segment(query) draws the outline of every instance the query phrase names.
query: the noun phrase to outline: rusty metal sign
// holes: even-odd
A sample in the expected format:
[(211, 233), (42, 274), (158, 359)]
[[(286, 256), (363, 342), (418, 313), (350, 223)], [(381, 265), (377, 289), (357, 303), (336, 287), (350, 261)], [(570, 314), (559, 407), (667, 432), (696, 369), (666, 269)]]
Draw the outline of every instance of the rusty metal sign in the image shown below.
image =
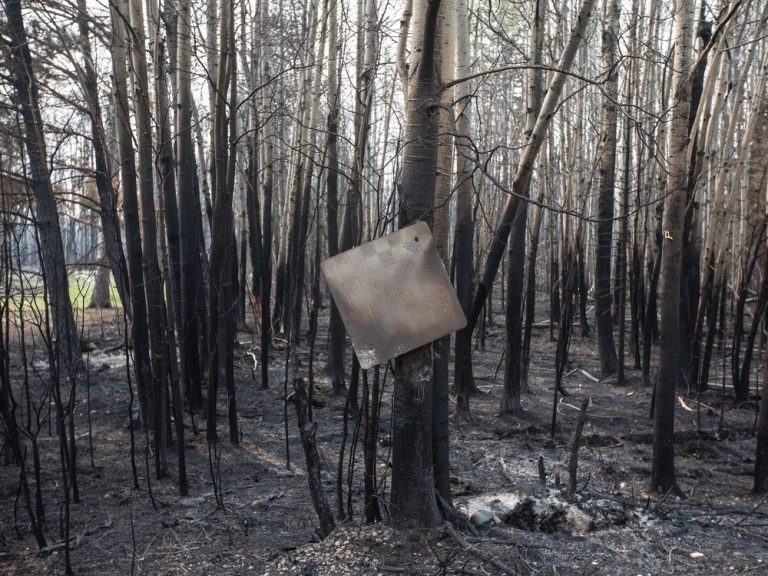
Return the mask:
[(463, 328), (467, 321), (434, 243), (428, 224), (420, 222), (389, 235), (372, 241), (323, 261), (321, 267), (362, 368), (367, 369)]

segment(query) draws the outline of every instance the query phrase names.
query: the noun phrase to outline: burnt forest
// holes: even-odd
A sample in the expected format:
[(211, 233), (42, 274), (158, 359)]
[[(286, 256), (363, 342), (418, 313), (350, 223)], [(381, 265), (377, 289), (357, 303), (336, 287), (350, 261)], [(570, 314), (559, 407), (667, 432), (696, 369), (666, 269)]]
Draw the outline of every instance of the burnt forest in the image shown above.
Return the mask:
[(756, 0), (1, 0), (0, 23), (0, 573), (4, 576), (547, 576), (768, 575), (768, 1)]

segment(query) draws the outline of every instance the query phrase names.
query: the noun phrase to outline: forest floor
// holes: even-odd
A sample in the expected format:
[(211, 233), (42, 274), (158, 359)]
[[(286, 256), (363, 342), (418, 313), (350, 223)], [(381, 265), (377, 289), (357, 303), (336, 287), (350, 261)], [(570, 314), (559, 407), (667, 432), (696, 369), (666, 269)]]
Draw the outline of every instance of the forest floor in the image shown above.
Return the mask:
[[(498, 415), (504, 369), (497, 370), (503, 348), (503, 328), (490, 327), (485, 350), (475, 353), (475, 375), (481, 392), (472, 398), (473, 422), (451, 421), (451, 475), (454, 504), (469, 514), (490, 512), (488, 523), (471, 536), (447, 528), (418, 532), (396, 532), (384, 524), (366, 526), (361, 522), (362, 472), (354, 479), (355, 518), (339, 526), (324, 542), (315, 542), (317, 519), (312, 508), (293, 406), (288, 406), (291, 467), (286, 468), (283, 389), (285, 349), (272, 351), (271, 387), (264, 391), (252, 377), (251, 334), (241, 332), (237, 360), (237, 403), (242, 440), (238, 448), (228, 444), (224, 401), (220, 399), (220, 446), (213, 465), (219, 469), (223, 507), (217, 505), (205, 436), (185, 429), (190, 497), (178, 497), (175, 482), (175, 459), (171, 458), (171, 475), (159, 481), (150, 473), (151, 495), (147, 489), (146, 437), (138, 432), (136, 456), (142, 490), (132, 488), (126, 371), (117, 316), (109, 312), (89, 318), (84, 336), (95, 348), (89, 353), (90, 407), (81, 383), (76, 408), (80, 503), (71, 505), (71, 562), (76, 575), (212, 575), (279, 574), (316, 575), (536, 574), (553, 575), (768, 574), (768, 500), (751, 494), (754, 453), (755, 401), (735, 408), (730, 390), (719, 388), (722, 358), (712, 372), (718, 382), (698, 400), (679, 393), (676, 408), (676, 467), (683, 498), (648, 493), (652, 445), (651, 390), (642, 385), (637, 371), (628, 371), (628, 385), (594, 381), (599, 369), (594, 338), (573, 337), (565, 386), (571, 394), (558, 404), (558, 433), (550, 437), (555, 349), (546, 327), (534, 331), (530, 393), (523, 395), (524, 412), (518, 416)], [(21, 501), (17, 501), (18, 467), (0, 454), (0, 575), (64, 574), (61, 520), (63, 512), (57, 442), (45, 421), (40, 435), (48, 549), (38, 551)], [(318, 375), (315, 411), (327, 498), (335, 511), (335, 472), (342, 432), (343, 399), (330, 396), (329, 384)], [(577, 494), (567, 497), (569, 442), (583, 398), (591, 399), (579, 457)], [(381, 459), (387, 458), (391, 375), (386, 382), (379, 449)], [(292, 354), (290, 374), (305, 375), (308, 351), (303, 343)], [(324, 335), (318, 339), (317, 367), (324, 366)], [(94, 452), (89, 449), (87, 414), (90, 409)], [(545, 467), (546, 486), (539, 483), (539, 458)], [(13, 378), (21, 378), (19, 361), (12, 363)]]

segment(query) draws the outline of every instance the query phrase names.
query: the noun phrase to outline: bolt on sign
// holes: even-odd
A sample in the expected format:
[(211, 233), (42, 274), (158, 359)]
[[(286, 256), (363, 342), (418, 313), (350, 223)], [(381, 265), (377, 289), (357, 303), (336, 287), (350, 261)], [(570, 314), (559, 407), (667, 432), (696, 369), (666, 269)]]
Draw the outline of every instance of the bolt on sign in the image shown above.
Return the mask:
[(466, 326), (467, 321), (434, 243), (429, 226), (422, 221), (322, 261), (321, 267), (362, 368), (367, 369), (426, 344)]

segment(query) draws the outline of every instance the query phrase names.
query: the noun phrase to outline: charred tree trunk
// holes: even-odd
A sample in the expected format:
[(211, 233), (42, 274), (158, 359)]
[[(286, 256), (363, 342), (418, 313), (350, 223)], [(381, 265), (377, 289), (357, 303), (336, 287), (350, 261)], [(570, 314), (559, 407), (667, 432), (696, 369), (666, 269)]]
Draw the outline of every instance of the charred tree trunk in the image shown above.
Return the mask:
[[(513, 221), (509, 241), (506, 295), (506, 337), (504, 385), (500, 411), (515, 413), (521, 410), (520, 397), (523, 380), (522, 355), (523, 345), (523, 296), (525, 267), (525, 244), (528, 206), (526, 202), (518, 211)], [(529, 44), (529, 58), (532, 66), (527, 73), (527, 111), (524, 138), (529, 141), (541, 108), (543, 83), (543, 72), (540, 67), (543, 53), (544, 22), (546, 11), (546, 1), (538, 0), (534, 5), (533, 23)], [(528, 197), (529, 191), (526, 186), (523, 196)], [(532, 274), (528, 274), (529, 280), (536, 277)], [(536, 264), (529, 261), (529, 266)]]
[(185, 393), (191, 412), (196, 413), (202, 408), (201, 341), (201, 331), (199, 310), (203, 295), (203, 277), (202, 256), (206, 249), (199, 243), (202, 226), (202, 211), (196, 182), (197, 172), (192, 134), (192, 116), (190, 20), (191, 16), (190, 0), (180, 0), (179, 31), (177, 45), (178, 76), (177, 83), (179, 88), (177, 122), (178, 179), (181, 300), (178, 314), (181, 318), (181, 331), (179, 337), (182, 343), (181, 353), (183, 382)]
[(660, 333), (661, 341), (655, 399), (653, 455), (651, 477), (651, 489), (656, 492), (679, 491), (675, 477), (674, 454), (674, 430), (675, 392), (679, 376), (680, 349), (679, 345), (680, 331), (680, 289), (688, 168), (687, 158), (688, 146), (688, 122), (690, 107), (690, 81), (689, 72), (691, 65), (690, 44), (692, 21), (692, 0), (678, 0), (675, 15), (675, 49), (672, 86), (673, 90), (672, 124), (670, 133), (667, 171), (668, 175), (668, 195), (665, 201), (664, 244), (661, 260), (660, 298), (662, 303)]
[[(433, 403), (432, 382), (432, 345), (426, 345), (395, 359), (395, 376), (393, 424), (391, 516), (396, 526), (433, 527), (438, 525), (440, 518), (436, 500), (433, 471), (432, 420)], [(402, 179), (403, 186), (400, 225), (404, 227), (418, 220), (430, 221), (434, 204), (437, 145), (437, 114), (434, 106), (438, 100), (438, 81), (435, 67), (436, 31), (440, 0), (428, 0), (422, 8), (425, 12), (423, 35), (415, 44), (422, 50), (408, 89), (406, 142)]]
[(144, 274), (143, 265), (143, 253), (139, 215), (139, 207), (136, 177), (136, 162), (130, 118), (126, 65), (127, 59), (127, 46), (125, 20), (129, 16), (125, 11), (125, 4), (115, 4), (110, 5), (112, 29), (115, 40), (112, 47), (112, 56), (114, 79), (114, 93), (122, 191), (128, 266), (131, 289), (132, 322), (131, 331), (139, 401), (143, 423), (149, 428), (154, 427), (154, 417), (155, 391), (153, 383)]
[[(454, 243), (455, 281), (457, 295), (465, 314), (471, 313), (472, 297), (474, 220), (472, 201), (473, 187), (471, 162), (469, 158), (471, 126), (469, 114), (469, 101), (470, 87), (468, 83), (457, 85), (454, 94), (460, 107), (456, 121), (457, 132), (456, 141), (457, 154), (456, 219)], [(470, 414), (469, 396), (475, 386), (472, 369), (472, 331), (465, 328), (456, 333), (454, 379), (456, 396), (456, 412), (459, 417), (468, 418)], [(457, 12), (456, 73), (457, 77), (463, 77), (469, 74), (470, 66), (469, 25), (468, 4), (467, 0), (457, 0)]]
[[(448, 334), (433, 342), (433, 407), (432, 424), (433, 446), (433, 467), (435, 488), (444, 502), (451, 503), (449, 437), (450, 439), (449, 418), (450, 411), (449, 386), (450, 335)], [(452, 193), (453, 143), (450, 107), (452, 94), (448, 91), (440, 93), (441, 107), (438, 113), (436, 172), (432, 229), (435, 246), (446, 268), (450, 267), (449, 250), (450, 202)], [(436, 51), (436, 68), (441, 82), (446, 82), (455, 75), (456, 31), (456, 9), (454, 0), (441, 0), (436, 31), (439, 45)]]
[(308, 397), (304, 380), (299, 378), (293, 383), (294, 391), (292, 398), (297, 414), (297, 422), (304, 451), (307, 468), (307, 476), (312, 500), (320, 525), (318, 536), (325, 539), (335, 527), (335, 521), (323, 489), (323, 485), (320, 473), (321, 463), (316, 440), (317, 424), (311, 421), (309, 409), (311, 401)]
[[(263, 207), (262, 232), (262, 254), (260, 271), (261, 279), (261, 342), (260, 346), (261, 364), (261, 387), (266, 389), (269, 385), (269, 351), (271, 343), (272, 325), (270, 314), (271, 310), (272, 270), (272, 203), (274, 184), (274, 146), (272, 136), (272, 120), (266, 122), (264, 143), (265, 155), (264, 178), (262, 188)], [(265, 62), (264, 73), (266, 80), (270, 79), (269, 65)], [(266, 21), (266, 12), (267, 2), (262, 5), (262, 22)]]
[[(530, 390), (529, 372), (531, 352), (531, 339), (536, 310), (536, 263), (538, 251), (543, 210), (539, 204), (536, 208), (531, 231), (531, 239), (527, 258), (528, 262), (526, 270), (527, 274), (526, 285), (525, 314), (521, 361), (521, 388), (525, 391)], [(540, 205), (544, 199), (544, 174), (540, 171), (539, 176), (540, 180), (537, 184), (540, 190), (536, 200)]]
[[(328, 94), (329, 108), (327, 122), (326, 163), (326, 228), (328, 257), (335, 256), (339, 251), (339, 233), (338, 229), (339, 215), (338, 187), (339, 175), (338, 144), (338, 122), (339, 118), (338, 101), (338, 90), (339, 86), (337, 66), (338, 42), (338, 3), (331, 1), (329, 16), (329, 42), (328, 75), (329, 81)], [(344, 360), (346, 344), (345, 329), (335, 302), (331, 299), (330, 307), (328, 369), (334, 395), (342, 396), (346, 393)]]
[(235, 115), (234, 88), (230, 94), (230, 86), (234, 83), (235, 55), (233, 50), (234, 16), (230, 0), (223, 0), (220, 28), (220, 57), (216, 87), (216, 104), (214, 118), (214, 199), (211, 243), (209, 309), (209, 351), (210, 359), (206, 438), (210, 444), (218, 441), (216, 426), (216, 410), (218, 385), (223, 371), (228, 393), (228, 412), (230, 419), (230, 439), (233, 444), (239, 443), (239, 436), (232, 420), (236, 415), (233, 404), (234, 394), (233, 374), (230, 367), (232, 339), (233, 289), (233, 266), (236, 271), (233, 222), (234, 216), (232, 206), (233, 200), (234, 150), (230, 150), (233, 122), (228, 122), (227, 109), (231, 115)]
[(611, 291), (611, 257), (613, 238), (613, 228), (617, 134), (616, 102), (618, 95), (618, 69), (616, 61), (616, 53), (618, 48), (619, 0), (606, 0), (606, 12), (602, 36), (602, 66), (608, 75), (605, 84), (602, 107), (602, 150), (600, 158), (597, 237), (597, 243), (595, 251), (595, 303), (597, 336), (602, 376), (606, 377), (616, 373), (617, 361), (613, 330)]
[(132, 40), (132, 57), (136, 103), (135, 109), (137, 129), (138, 157), (138, 177), (141, 206), (143, 271), (146, 288), (153, 383), (155, 394), (155, 426), (154, 430), (155, 460), (158, 478), (166, 474), (166, 457), (168, 390), (171, 356), (168, 340), (167, 315), (163, 293), (162, 276), (158, 258), (158, 237), (155, 207), (154, 149), (153, 144), (148, 72), (146, 57), (146, 39), (143, 9), (140, 0), (121, 0), (125, 15), (130, 14), (129, 34)]
[(168, 305), (176, 322), (175, 326), (167, 326), (168, 331), (175, 329), (181, 335), (181, 250), (179, 217), (176, 193), (176, 165), (173, 149), (171, 118), (169, 112), (168, 85), (165, 60), (166, 56), (165, 40), (161, 31), (157, 30), (157, 40), (154, 52), (156, 64), (156, 88), (157, 110), (156, 119), (159, 124), (157, 128), (158, 150), (158, 159), (161, 191), (163, 203), (163, 220), (168, 249), (172, 299)]
[(7, 41), (12, 63), (12, 80), (18, 107), (21, 112), (24, 128), (24, 141), (29, 163), (29, 181), (35, 196), (35, 224), (40, 241), (40, 249), (46, 289), (52, 311), (54, 336), (58, 352), (65, 365), (65, 375), (73, 386), (82, 365), (79, 337), (68, 289), (68, 279), (61, 233), (52, 184), (48, 173), (46, 147), (39, 104), (38, 88), (22, 14), (21, 1), (5, 0), (5, 7), (9, 37)]

